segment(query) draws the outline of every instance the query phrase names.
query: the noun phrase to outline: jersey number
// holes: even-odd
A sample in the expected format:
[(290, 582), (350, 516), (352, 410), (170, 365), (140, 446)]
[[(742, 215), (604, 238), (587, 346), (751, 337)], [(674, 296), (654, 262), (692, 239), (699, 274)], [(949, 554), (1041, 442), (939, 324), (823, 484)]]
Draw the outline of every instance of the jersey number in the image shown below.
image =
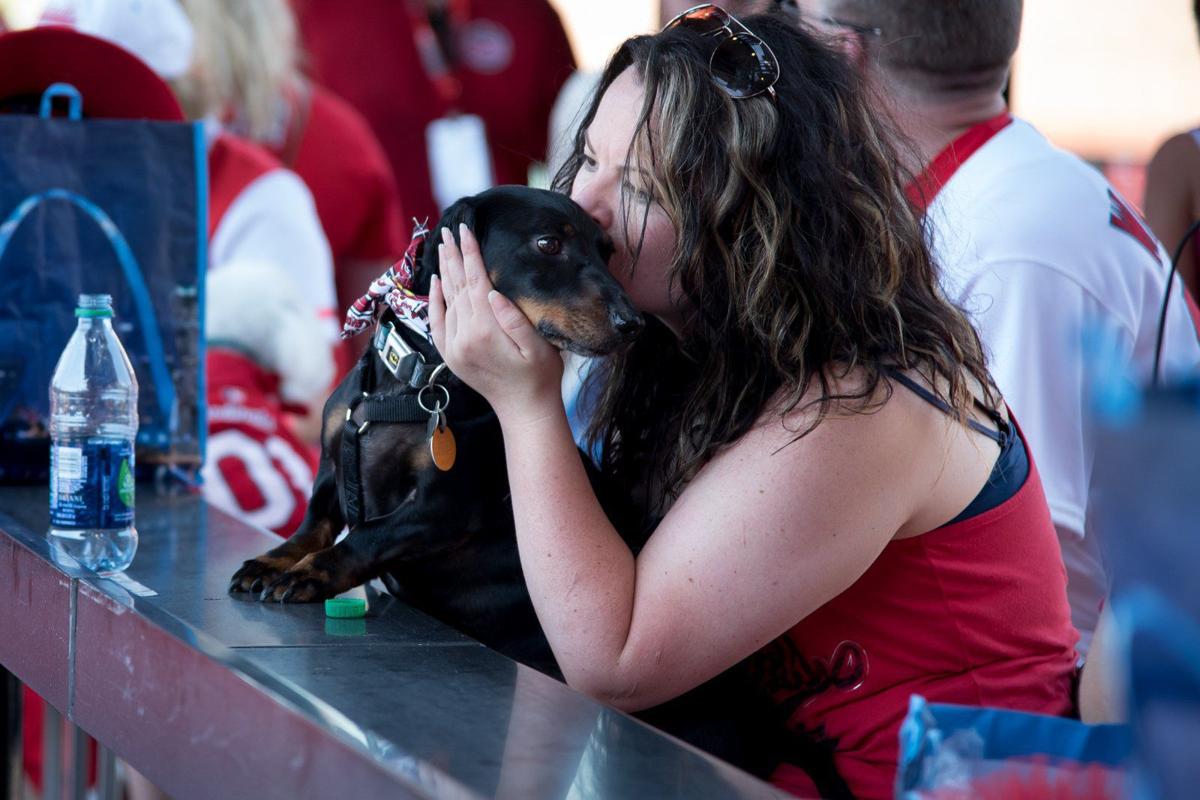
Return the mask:
[(1149, 252), (1161, 266), (1162, 262), (1156, 240), (1137, 212), (1130, 207), (1122, 198), (1109, 187), (1108, 194), (1110, 202), (1110, 225), (1130, 235)]

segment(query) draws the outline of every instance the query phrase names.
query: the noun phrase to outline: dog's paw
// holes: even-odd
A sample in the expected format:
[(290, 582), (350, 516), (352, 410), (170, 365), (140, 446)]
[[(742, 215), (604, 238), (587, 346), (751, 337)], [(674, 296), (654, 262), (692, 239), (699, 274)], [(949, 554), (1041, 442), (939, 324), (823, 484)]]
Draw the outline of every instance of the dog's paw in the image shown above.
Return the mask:
[(315, 565), (313, 555), (311, 555), (304, 558), (293, 567), (265, 585), (260, 595), (260, 600), (296, 603), (307, 603), (320, 601), (334, 596), (350, 587), (341, 587), (333, 579), (329, 571)]
[(248, 560), (234, 573), (228, 588), (230, 593), (245, 592), (258, 592), (274, 581), (292, 565), (291, 560), (263, 555), (254, 559)]

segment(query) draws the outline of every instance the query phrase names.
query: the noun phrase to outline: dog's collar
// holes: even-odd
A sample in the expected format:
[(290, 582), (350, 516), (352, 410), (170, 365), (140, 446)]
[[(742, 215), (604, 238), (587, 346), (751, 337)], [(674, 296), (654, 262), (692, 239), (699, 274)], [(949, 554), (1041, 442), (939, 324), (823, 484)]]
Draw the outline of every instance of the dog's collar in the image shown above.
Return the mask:
[(430, 376), (443, 362), (428, 363), (422, 354), (406, 341), (400, 330), (391, 320), (377, 324), (373, 340), (373, 348), (386, 369), (399, 381), (417, 389), (426, 385)]

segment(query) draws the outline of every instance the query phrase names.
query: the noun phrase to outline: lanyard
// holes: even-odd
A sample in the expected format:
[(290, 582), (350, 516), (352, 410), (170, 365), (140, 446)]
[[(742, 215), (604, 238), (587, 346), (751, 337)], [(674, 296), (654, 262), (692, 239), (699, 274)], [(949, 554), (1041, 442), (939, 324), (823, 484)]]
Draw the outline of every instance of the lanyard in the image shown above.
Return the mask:
[[(431, 83), (448, 110), (454, 110), (462, 94), (461, 80), (455, 75), (456, 65), (443, 47), (430, 21), (429, 3), (425, 0), (409, 0), (408, 7), (414, 40), (422, 65)], [(470, 0), (446, 0), (446, 11), (451, 35), (460, 30), (470, 20)]]

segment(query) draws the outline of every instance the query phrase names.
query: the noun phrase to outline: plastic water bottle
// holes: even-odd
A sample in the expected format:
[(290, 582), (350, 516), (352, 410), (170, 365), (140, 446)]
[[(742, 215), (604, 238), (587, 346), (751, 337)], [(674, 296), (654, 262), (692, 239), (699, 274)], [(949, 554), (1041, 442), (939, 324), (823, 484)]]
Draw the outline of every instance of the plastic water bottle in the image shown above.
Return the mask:
[(57, 554), (64, 554), (101, 575), (123, 571), (131, 563), (138, 543), (133, 514), (135, 505), (134, 446), (138, 425), (136, 377), (128, 357), (112, 327), (112, 304), (110, 295), (81, 295), (76, 311), (77, 327), (55, 367), (50, 389), (50, 431), (52, 440), (50, 474), (50, 539)]

